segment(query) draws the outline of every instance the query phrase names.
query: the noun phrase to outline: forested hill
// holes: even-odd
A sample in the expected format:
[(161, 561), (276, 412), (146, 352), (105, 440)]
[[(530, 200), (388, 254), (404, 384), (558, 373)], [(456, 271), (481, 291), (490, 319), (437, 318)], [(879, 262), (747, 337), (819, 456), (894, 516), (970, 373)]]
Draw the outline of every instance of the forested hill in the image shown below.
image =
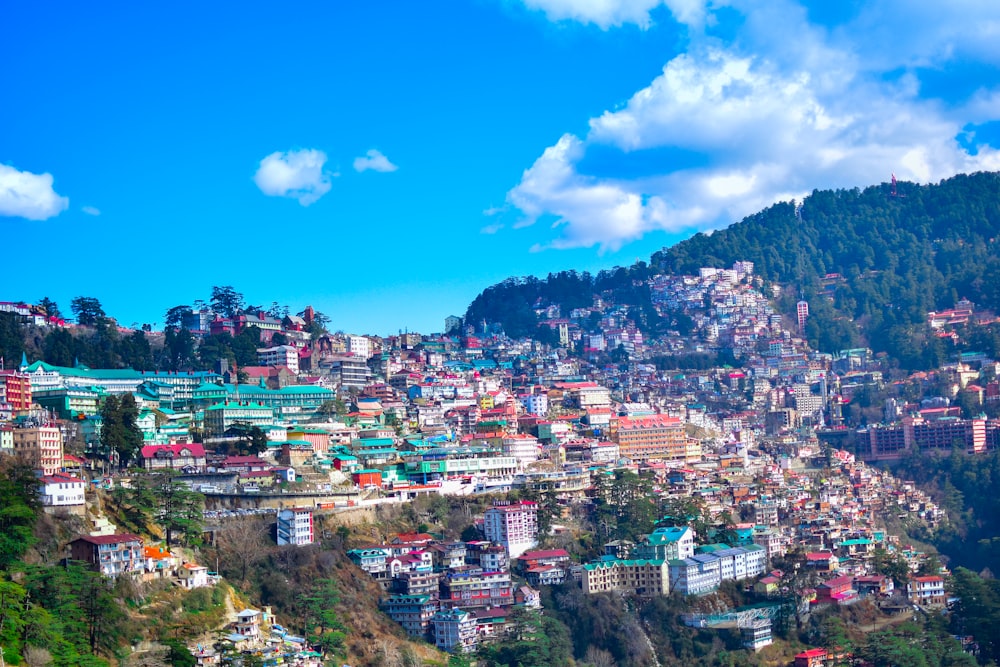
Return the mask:
[[(627, 299), (612, 301), (644, 307), (649, 298), (632, 282), (662, 273), (694, 273), (703, 266), (728, 267), (736, 260), (754, 261), (756, 275), (792, 289), (782, 307), (790, 307), (801, 293), (810, 303), (811, 321), (807, 334), (813, 344), (826, 352), (866, 343), (876, 350), (903, 355), (904, 367), (931, 366), (942, 352), (928, 339), (923, 325), (928, 311), (950, 308), (962, 296), (987, 309), (1000, 310), (1000, 258), (997, 251), (1000, 234), (1000, 173), (960, 175), (933, 185), (898, 184), (895, 196), (889, 183), (858, 190), (815, 191), (799, 204), (781, 202), (713, 234), (700, 234), (654, 254), (650, 262), (597, 274), (557, 274), (544, 279), (511, 279), (484, 291), (468, 308), (467, 322), (499, 322), (513, 336), (536, 326), (532, 307), (537, 299), (565, 306), (588, 305), (611, 286)], [(655, 329), (656, 322), (644, 315), (645, 325)], [(841, 274), (842, 280), (823, 279), (829, 274)], [(832, 300), (821, 297), (825, 283)]]

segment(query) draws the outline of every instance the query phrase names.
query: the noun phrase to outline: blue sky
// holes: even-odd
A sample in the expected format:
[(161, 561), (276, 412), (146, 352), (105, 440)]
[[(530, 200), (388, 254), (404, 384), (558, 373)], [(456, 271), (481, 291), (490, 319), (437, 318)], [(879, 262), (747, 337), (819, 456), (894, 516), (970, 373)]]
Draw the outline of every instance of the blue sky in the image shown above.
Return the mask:
[(161, 323), (166, 308), (207, 298), (212, 285), (233, 285), (253, 303), (286, 303), (297, 311), (310, 304), (329, 315), (336, 330), (374, 333), (441, 330), (445, 315), (460, 314), (481, 289), (508, 276), (571, 269), (594, 271), (632, 262), (698, 231), (721, 227), (780, 199), (802, 196), (816, 188), (864, 186), (890, 177), (930, 183), (959, 172), (1000, 168), (1000, 7), (978, 2), (935, 3), (894, 0), (800, 4), (783, 0), (458, 0), (446, 3), (377, 2), (105, 4), (34, 2), (5, 6), (0, 32), (0, 229), (8, 246), (0, 300), (56, 299), (65, 311), (74, 295), (96, 296), (123, 323)]

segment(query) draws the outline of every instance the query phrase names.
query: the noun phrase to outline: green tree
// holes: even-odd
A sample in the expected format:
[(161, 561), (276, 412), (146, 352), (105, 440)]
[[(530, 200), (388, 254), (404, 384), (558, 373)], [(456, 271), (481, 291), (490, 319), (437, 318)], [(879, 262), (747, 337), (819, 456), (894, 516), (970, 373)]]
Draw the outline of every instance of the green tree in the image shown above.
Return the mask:
[(514, 628), (506, 641), (484, 645), (479, 650), (478, 657), (485, 667), (519, 666), (526, 667), (561, 667), (570, 663), (572, 656), (572, 648), (567, 627), (554, 618), (545, 617), (537, 610), (518, 607), (511, 608), (509, 620)]
[(603, 478), (599, 486), (598, 501), (595, 506), (597, 522), (608, 527), (606, 535), (614, 534), (617, 539), (627, 539), (634, 540), (641, 534), (649, 533), (653, 527), (656, 509), (651, 480), (627, 470), (618, 470), (611, 479)]
[(119, 397), (113, 394), (106, 397), (100, 413), (102, 418), (101, 441), (102, 451), (110, 458), (113, 453), (120, 467), (125, 467), (137, 456), (143, 441), (142, 431), (137, 427), (138, 408), (132, 395), (127, 393)]
[(340, 600), (336, 580), (325, 578), (316, 580), (309, 591), (298, 600), (303, 620), (303, 626), (306, 638), (315, 638), (317, 643), (322, 646), (324, 651), (338, 655), (343, 654), (346, 630), (335, 609)]
[(242, 312), (245, 303), (243, 295), (235, 290), (232, 286), (213, 286), (210, 299), (211, 309), (217, 313), (221, 314), (230, 319), (237, 317)]
[(0, 355), (4, 360), (5, 368), (11, 368), (20, 362), (24, 347), (24, 329), (15, 313), (5, 312), (0, 312)]
[(196, 667), (197, 660), (184, 643), (176, 639), (165, 639), (160, 642), (169, 648), (166, 659), (172, 667)]
[(22, 557), (35, 540), (33, 530), (41, 504), (38, 491), (38, 484), (31, 465), (21, 459), (0, 457), (0, 570), (5, 570)]
[(257, 364), (258, 358), (257, 350), (261, 345), (261, 330), (256, 326), (251, 326), (244, 329), (233, 339), (232, 350), (235, 360), (238, 367), (253, 366)]
[(26, 623), (23, 616), (26, 597), (26, 592), (24, 588), (16, 583), (0, 580), (0, 644), (4, 649), (4, 657), (13, 664), (19, 664), (21, 657), (21, 648), (23, 633)]
[(192, 313), (190, 306), (180, 305), (171, 308), (165, 312), (164, 341), (164, 365), (166, 369), (175, 371), (190, 368), (195, 360), (195, 346), (193, 336), (184, 324), (185, 318)]
[(260, 427), (246, 422), (236, 422), (230, 427), (229, 431), (235, 434), (238, 440), (234, 443), (230, 442), (224, 445), (226, 453), (230, 455), (258, 455), (267, 450), (267, 436)]
[(57, 303), (46, 296), (41, 299), (38, 304), (47, 317), (54, 318), (60, 318), (62, 315)]
[(155, 496), (158, 501), (156, 520), (164, 529), (167, 547), (171, 546), (175, 533), (179, 533), (186, 544), (193, 545), (200, 542), (203, 523), (204, 497), (201, 493), (191, 491), (187, 485), (179, 481), (171, 474), (163, 474), (155, 487)]
[(106, 314), (98, 299), (91, 297), (77, 296), (71, 302), (71, 309), (78, 323), (83, 326), (96, 326), (99, 321), (106, 319)]

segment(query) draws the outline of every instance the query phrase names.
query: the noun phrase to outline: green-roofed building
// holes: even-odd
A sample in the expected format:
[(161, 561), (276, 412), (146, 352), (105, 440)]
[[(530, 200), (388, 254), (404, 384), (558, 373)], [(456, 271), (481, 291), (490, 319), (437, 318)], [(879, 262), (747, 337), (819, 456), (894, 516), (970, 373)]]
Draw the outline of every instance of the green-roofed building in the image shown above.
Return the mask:
[(265, 429), (274, 425), (274, 411), (271, 407), (251, 402), (223, 401), (205, 409), (204, 423), (206, 432), (214, 436), (220, 436), (233, 425), (239, 423), (247, 424)]

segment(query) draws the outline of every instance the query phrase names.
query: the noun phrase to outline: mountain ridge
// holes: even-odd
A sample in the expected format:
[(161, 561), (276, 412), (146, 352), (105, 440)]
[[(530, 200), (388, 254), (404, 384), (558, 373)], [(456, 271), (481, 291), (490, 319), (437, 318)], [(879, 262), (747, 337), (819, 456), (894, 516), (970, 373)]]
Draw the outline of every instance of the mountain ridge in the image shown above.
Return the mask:
[(884, 183), (860, 189), (815, 190), (801, 202), (779, 202), (713, 233), (702, 232), (653, 254), (649, 261), (602, 271), (595, 275), (568, 271), (544, 277), (511, 278), (483, 290), (468, 307), (465, 321), (478, 327), (484, 322), (516, 338), (539, 331), (535, 305), (559, 305), (563, 316), (571, 309), (593, 305), (595, 297), (636, 311), (635, 324), (654, 336), (663, 328), (663, 313), (652, 308), (647, 281), (656, 275), (695, 273), (701, 267), (727, 267), (738, 261), (753, 261), (755, 276), (786, 288), (776, 304), (790, 316), (799, 297), (810, 303), (810, 320), (805, 335), (813, 347), (827, 352), (863, 345), (896, 358), (901, 366), (912, 369), (931, 367), (944, 352), (925, 327), (928, 312), (952, 307), (962, 297), (990, 310), (1000, 309), (1000, 174), (993, 171), (958, 175), (935, 184)]

